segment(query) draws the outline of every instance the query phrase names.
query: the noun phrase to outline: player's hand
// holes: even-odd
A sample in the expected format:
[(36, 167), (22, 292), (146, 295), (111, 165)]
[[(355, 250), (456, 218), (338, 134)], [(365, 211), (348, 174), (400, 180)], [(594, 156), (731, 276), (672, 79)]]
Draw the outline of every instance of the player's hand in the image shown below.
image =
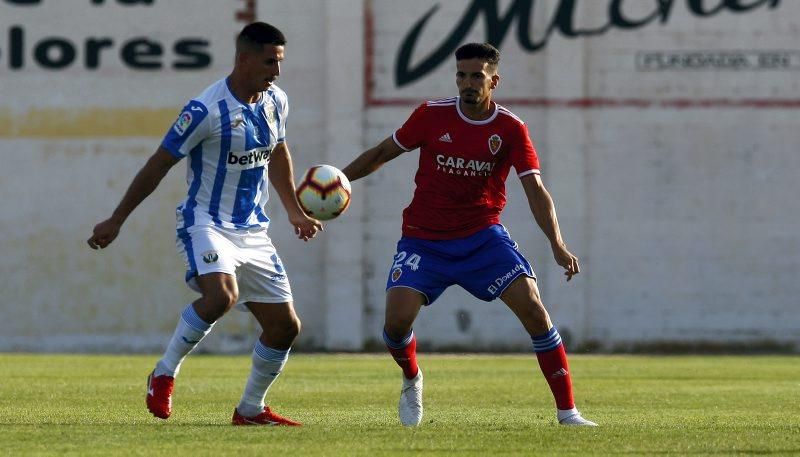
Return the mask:
[(323, 226), (320, 221), (309, 217), (301, 212), (301, 213), (290, 217), (289, 219), (290, 223), (294, 226), (296, 235), (298, 235), (298, 238), (307, 241), (315, 236), (317, 232), (323, 230)]
[(113, 218), (110, 218), (99, 223), (94, 227), (93, 234), (87, 241), (88, 245), (93, 249), (104, 248), (108, 246), (118, 235), (122, 225), (123, 224)]
[(564, 244), (553, 244), (552, 246), (554, 257), (557, 263), (565, 269), (565, 275), (567, 278), (567, 282), (571, 280), (573, 276), (579, 273), (580, 269), (577, 257), (570, 252), (568, 250)]

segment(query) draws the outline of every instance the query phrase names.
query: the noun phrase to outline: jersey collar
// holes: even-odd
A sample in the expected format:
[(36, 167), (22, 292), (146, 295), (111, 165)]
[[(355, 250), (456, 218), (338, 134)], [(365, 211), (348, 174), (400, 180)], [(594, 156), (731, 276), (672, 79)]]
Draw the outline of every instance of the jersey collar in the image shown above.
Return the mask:
[[(239, 99), (236, 95), (231, 89), (230, 86), (229, 77), (225, 77), (225, 82), (226, 88), (230, 95), (234, 99), (243, 106), (248, 107), (251, 105), (246, 102)], [(253, 104), (258, 105), (263, 103), (267, 93), (270, 91), (269, 90), (260, 92), (260, 96), (258, 100)]]
[(459, 115), (464, 121), (470, 124), (477, 125), (482, 125), (487, 124), (491, 122), (496, 118), (498, 113), (497, 104), (493, 102), (491, 102), (494, 109), (490, 117), (484, 120), (474, 120), (470, 119), (461, 111), (460, 106), (460, 96), (456, 96), (456, 108)]

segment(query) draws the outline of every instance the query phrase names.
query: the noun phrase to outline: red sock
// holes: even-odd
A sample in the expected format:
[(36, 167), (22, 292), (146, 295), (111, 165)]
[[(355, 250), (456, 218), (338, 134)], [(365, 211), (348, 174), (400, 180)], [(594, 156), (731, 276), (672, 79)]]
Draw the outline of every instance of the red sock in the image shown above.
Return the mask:
[(536, 355), (543, 374), (549, 385), (554, 397), (558, 409), (565, 410), (574, 408), (574, 400), (573, 396), (571, 378), (565, 349), (563, 344), (559, 344), (555, 349), (545, 352), (537, 352)]
[(419, 370), (416, 358), (416, 336), (412, 333), (410, 341), (404, 348), (392, 348), (387, 344), (387, 348), (397, 364), (400, 366), (403, 371), (404, 375), (407, 379), (412, 379), (417, 376)]

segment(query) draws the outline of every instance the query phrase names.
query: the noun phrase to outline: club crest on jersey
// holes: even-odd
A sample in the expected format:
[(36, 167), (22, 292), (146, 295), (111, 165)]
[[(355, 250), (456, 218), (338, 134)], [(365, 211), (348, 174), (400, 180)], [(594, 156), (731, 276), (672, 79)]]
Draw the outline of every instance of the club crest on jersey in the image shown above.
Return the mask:
[(500, 148), (502, 144), (502, 140), (500, 136), (496, 134), (489, 137), (488, 142), (489, 148), (492, 155), (496, 155)]
[(191, 124), (193, 119), (191, 113), (188, 111), (184, 111), (178, 118), (173, 127), (176, 133), (182, 136), (186, 131)]
[(212, 251), (207, 251), (202, 254), (202, 258), (205, 263), (209, 264), (218, 261), (218, 255), (216, 251), (210, 250)]
[(265, 110), (267, 122), (271, 124), (275, 124), (276, 122), (276, 113), (273, 107), (272, 106), (268, 106)]
[(276, 108), (274, 104), (267, 101), (263, 106), (263, 110), (265, 118), (269, 124), (275, 124), (276, 120)]
[(394, 282), (398, 281), (402, 274), (402, 269), (400, 268), (395, 268), (392, 272), (391, 276), (392, 282)]

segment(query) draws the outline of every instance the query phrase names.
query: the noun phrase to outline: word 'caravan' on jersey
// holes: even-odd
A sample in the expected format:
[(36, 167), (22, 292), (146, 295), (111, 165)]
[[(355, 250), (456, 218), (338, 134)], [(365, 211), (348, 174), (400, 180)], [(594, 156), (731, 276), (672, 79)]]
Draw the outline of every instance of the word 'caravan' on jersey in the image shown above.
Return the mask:
[(444, 171), (445, 173), (469, 176), (490, 176), (495, 164), (491, 162), (475, 160), (468, 160), (458, 157), (451, 157), (440, 154), (435, 157), (438, 165), (437, 171)]

